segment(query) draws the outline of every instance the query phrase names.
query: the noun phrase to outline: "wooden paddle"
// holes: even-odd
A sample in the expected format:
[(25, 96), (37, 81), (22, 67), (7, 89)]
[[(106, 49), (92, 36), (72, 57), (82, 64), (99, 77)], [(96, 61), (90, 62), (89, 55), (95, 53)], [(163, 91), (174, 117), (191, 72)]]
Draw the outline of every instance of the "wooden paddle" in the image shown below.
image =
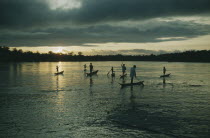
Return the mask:
[(108, 76), (111, 70), (107, 73), (107, 77)]

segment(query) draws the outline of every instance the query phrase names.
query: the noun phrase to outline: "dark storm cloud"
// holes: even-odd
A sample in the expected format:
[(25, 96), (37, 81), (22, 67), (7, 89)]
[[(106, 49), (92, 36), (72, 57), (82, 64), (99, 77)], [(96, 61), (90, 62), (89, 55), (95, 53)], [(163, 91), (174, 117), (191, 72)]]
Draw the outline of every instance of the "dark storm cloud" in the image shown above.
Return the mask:
[(78, 45), (89, 46), (88, 43), (103, 43), (114, 42), (119, 43), (117, 42), (130, 43), (145, 43), (166, 41), (183, 40), (196, 37), (203, 35), (207, 35), (210, 34), (210, 25), (206, 25), (190, 22), (175, 21), (171, 22), (159, 21), (151, 21), (148, 28), (143, 28), (141, 25), (136, 27), (130, 27), (103, 25), (98, 25), (87, 27), (69, 28), (56, 28), (40, 29), (32, 30), (27, 32), (23, 32), (19, 31), (13, 32), (8, 31), (0, 32), (0, 39), (1, 37), (0, 45), (21, 46), (70, 46)]
[(158, 51), (153, 50), (139, 49), (132, 49), (130, 50), (119, 50), (120, 53), (125, 53), (129, 55), (130, 54), (131, 55), (135, 55), (133, 54), (138, 55), (146, 54), (145, 55), (153, 54), (157, 55), (162, 54), (169, 53), (169, 51), (161, 50), (156, 50)]
[[(132, 49), (128, 50), (115, 50), (117, 51), (111, 50), (93, 50), (90, 52), (89, 53), (93, 54), (94, 52), (94, 55), (115, 55), (119, 54), (126, 55), (148, 55), (152, 54), (157, 55), (169, 53), (179, 52), (181, 51), (174, 50), (176, 51), (172, 51), (158, 50), (157, 51), (155, 50), (139, 49)], [(88, 55), (88, 53), (83, 53), (86, 54)]]
[(8, 28), (12, 27), (16, 28), (29, 26), (33, 27), (31, 26), (41, 25), (46, 23), (52, 21), (55, 15), (52, 14), (54, 13), (50, 11), (49, 8), (46, 3), (42, 2), (39, 0), (0, 0), (0, 17), (1, 21), (0, 23), (0, 27)]
[(210, 13), (210, 0), (81, 0), (82, 6), (79, 8), (64, 10), (60, 8), (56, 10), (52, 10), (46, 0), (0, 0), (0, 45), (17, 46), (56, 46), (79, 45), (88, 46), (87, 43), (97, 43), (120, 42), (128, 42), (132, 43), (143, 42), (155, 42), (177, 40), (179, 39), (174, 38), (165, 40), (157, 38), (168, 37), (184, 37), (179, 40), (210, 34), (209, 25), (205, 25), (188, 22), (177, 21), (169, 22), (150, 21), (152, 22), (143, 26), (126, 26), (114, 25), (114, 23), (118, 23), (129, 20), (129, 21), (133, 22), (134, 20), (140, 23), (142, 20), (149, 19), (153, 20), (154, 17), (164, 17), (194, 15), (198, 14), (203, 15)]
[(142, 19), (146, 19), (156, 17), (169, 16), (173, 16), (192, 15), (206, 13), (210, 13), (210, 0), (81, 0), (82, 4), (82, 7), (74, 9), (68, 10), (51, 10), (46, 0), (0, 0), (0, 20), (1, 18), (0, 26), (5, 28), (14, 27), (28, 27), (44, 25), (61, 25), (68, 22), (78, 22), (84, 24), (89, 23), (93, 23), (105, 21), (135, 20)]
[(76, 18), (75, 16), (76, 21), (87, 23), (85, 22), (92, 22), (109, 21), (130, 20), (147, 19), (156, 17), (171, 16), (179, 16), (192, 15), (206, 13), (210, 13), (210, 0), (86, 0), (83, 4), (83, 8), (82, 8), (76, 12)]

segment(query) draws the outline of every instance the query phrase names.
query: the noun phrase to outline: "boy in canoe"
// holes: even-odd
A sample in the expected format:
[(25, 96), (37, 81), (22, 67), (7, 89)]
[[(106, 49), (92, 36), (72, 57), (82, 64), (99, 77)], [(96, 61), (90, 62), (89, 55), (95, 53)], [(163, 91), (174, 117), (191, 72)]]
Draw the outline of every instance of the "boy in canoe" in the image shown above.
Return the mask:
[(133, 83), (134, 76), (136, 79), (136, 65), (133, 65), (133, 66), (130, 70), (131, 84)]

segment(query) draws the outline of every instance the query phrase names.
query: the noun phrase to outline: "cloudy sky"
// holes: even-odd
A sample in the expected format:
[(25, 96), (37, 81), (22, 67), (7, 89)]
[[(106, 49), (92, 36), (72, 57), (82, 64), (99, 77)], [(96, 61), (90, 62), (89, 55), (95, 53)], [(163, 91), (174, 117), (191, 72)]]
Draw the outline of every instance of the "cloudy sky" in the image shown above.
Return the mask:
[(210, 49), (210, 0), (0, 0), (0, 45), (3, 46), (15, 47), (27, 50), (45, 52), (51, 51), (58, 52), (81, 51), (85, 54), (114, 54), (118, 53), (123, 54), (148, 54), (152, 53), (156, 54), (174, 51), (176, 51)]

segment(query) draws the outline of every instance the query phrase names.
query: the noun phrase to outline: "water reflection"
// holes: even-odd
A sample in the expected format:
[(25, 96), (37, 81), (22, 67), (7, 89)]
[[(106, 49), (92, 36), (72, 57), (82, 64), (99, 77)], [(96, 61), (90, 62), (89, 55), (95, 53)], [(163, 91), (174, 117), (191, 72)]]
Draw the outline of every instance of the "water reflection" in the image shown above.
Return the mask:
[(126, 83), (125, 82), (125, 77), (123, 77), (122, 80), (122, 84)]
[(107, 75), (107, 77), (109, 80), (111, 76), (111, 84), (113, 87), (113, 85), (115, 81), (115, 76), (110, 75), (112, 76)]
[(130, 88), (130, 103), (133, 111), (134, 109), (135, 111), (136, 107), (135, 104), (136, 106), (135, 100), (136, 98), (134, 94), (133, 87), (132, 85)]
[(91, 96), (93, 93), (92, 86), (93, 88), (93, 79), (91, 75), (89, 78), (89, 91)]
[[(1, 96), (1, 105), (4, 118), (7, 122), (13, 121), (19, 126), (21, 136), (30, 131), (33, 137), (39, 137), (38, 133), (43, 133), (43, 138), (48, 130), (54, 130), (51, 132), (49, 131), (49, 137), (57, 136), (55, 137), (65, 137), (62, 132), (66, 133), (80, 134), (80, 130), (84, 128), (100, 137), (101, 126), (98, 122), (104, 122), (104, 118), (108, 117), (109, 124), (102, 124), (107, 128), (114, 131), (108, 134), (108, 137), (112, 137), (116, 132), (123, 132), (125, 137), (132, 137), (134, 133), (141, 132), (142, 128), (149, 128), (148, 134), (153, 130), (158, 131), (158, 135), (166, 132), (170, 132), (174, 134), (178, 137), (184, 136), (186, 131), (193, 135), (203, 137), (208, 136), (209, 113), (207, 109), (209, 109), (209, 76), (208, 78), (210, 64), (206, 67), (200, 68), (200, 64), (191, 63), (184, 69), (179, 65), (184, 63), (170, 63), (169, 67), (173, 69), (174, 75), (170, 78), (159, 78), (159, 70), (162, 66), (161, 63), (151, 62), (143, 62), (127, 63), (129, 66), (134, 64), (142, 66), (142, 78), (146, 83), (145, 87), (139, 86), (127, 87), (120, 89), (118, 82), (126, 83), (130, 78), (128, 77), (121, 80), (119, 77), (113, 78), (106, 78), (107, 73), (106, 70), (110, 69), (110, 65), (116, 65), (116, 62), (103, 62), (105, 63), (98, 62), (94, 63), (100, 71), (98, 78), (96, 76), (88, 77), (84, 77), (83, 70), (84, 62), (64, 62), (60, 63), (56, 62), (46, 62), (42, 63), (18, 63), (0, 64), (0, 83), (1, 85), (0, 90), (3, 94)], [(65, 75), (54, 76), (55, 68), (57, 64), (65, 70)], [(116, 128), (112, 128), (112, 122), (109, 120), (116, 120), (123, 127)], [(4, 137), (13, 130), (1, 131)], [(126, 130), (128, 126), (139, 127), (133, 131), (132, 129)], [(104, 109), (111, 111), (108, 115), (103, 113)], [(116, 67), (116, 73), (120, 73), (121, 69)], [(8, 122), (4, 127), (13, 127)], [(201, 83), (202, 87), (188, 87), (191, 86), (196, 86)], [(174, 93), (171, 93), (171, 88), (174, 84)], [(44, 125), (45, 129), (41, 132), (38, 132)], [(191, 67), (195, 69), (189, 73)], [(4, 99), (9, 100), (6, 104)], [(32, 128), (27, 130), (28, 126)], [(33, 130), (35, 127), (38, 130)]]
[(166, 82), (166, 80), (164, 76), (163, 78), (163, 88), (165, 88)]
[(22, 64), (16, 63), (14, 63), (10, 65), (10, 82), (13, 86), (14, 85), (18, 83), (17, 80), (20, 79), (21, 79), (23, 71)]
[(91, 78), (89, 79), (90, 81), (90, 87), (94, 86), (93, 85), (93, 80), (92, 76), (88, 78)]
[(59, 77), (60, 76), (56, 75), (56, 91), (59, 92)]
[(113, 75), (111, 78), (111, 82), (112, 86), (115, 80), (115, 77)]
[(55, 79), (56, 86), (55, 91), (57, 92), (56, 94), (56, 98), (55, 102), (56, 106), (52, 108), (56, 111), (54, 112), (64, 112), (66, 109), (65, 105), (64, 107), (66, 97), (65, 94), (65, 90), (64, 92), (62, 88), (64, 84), (63, 83), (63, 76), (65, 75), (56, 75), (53, 77), (57, 77)]
[(173, 83), (167, 83), (166, 77), (162, 77), (162, 83), (164, 90), (168, 84), (170, 86), (172, 87), (172, 91), (174, 87)]

